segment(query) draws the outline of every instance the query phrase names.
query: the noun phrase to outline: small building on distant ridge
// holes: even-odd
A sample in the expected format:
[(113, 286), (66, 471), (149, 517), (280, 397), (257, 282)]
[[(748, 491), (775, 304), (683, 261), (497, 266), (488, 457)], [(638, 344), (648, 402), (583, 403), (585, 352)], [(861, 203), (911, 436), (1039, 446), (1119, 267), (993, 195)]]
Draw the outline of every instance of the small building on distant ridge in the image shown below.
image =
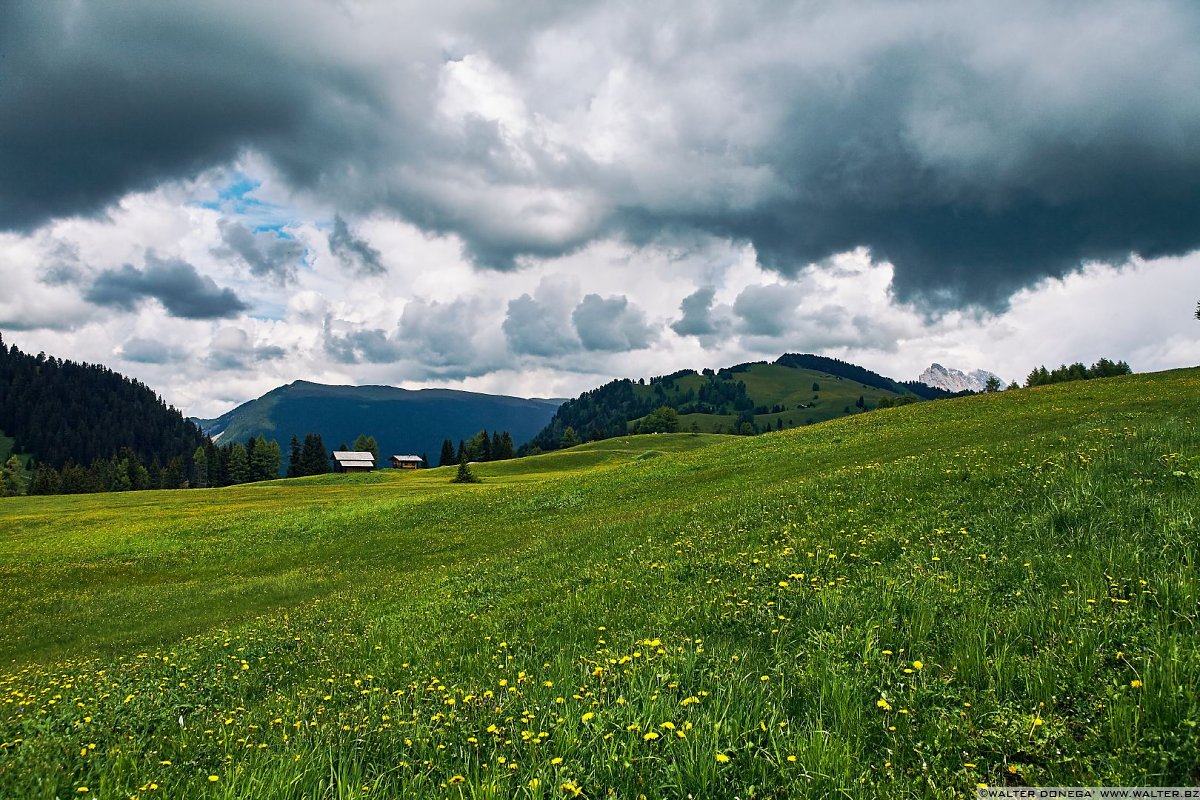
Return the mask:
[(391, 464), (392, 468), (403, 469), (420, 469), (424, 460), (419, 456), (415, 455), (393, 455), (391, 458)]
[(336, 472), (369, 472), (375, 468), (375, 457), (370, 451), (335, 451), (332, 455)]

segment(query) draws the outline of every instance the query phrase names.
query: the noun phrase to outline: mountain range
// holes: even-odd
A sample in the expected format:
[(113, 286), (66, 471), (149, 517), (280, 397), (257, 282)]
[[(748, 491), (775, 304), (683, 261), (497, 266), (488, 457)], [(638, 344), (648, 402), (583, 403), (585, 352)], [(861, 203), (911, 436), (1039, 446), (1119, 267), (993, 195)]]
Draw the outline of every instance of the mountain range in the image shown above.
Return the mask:
[(320, 433), (329, 451), (354, 441), (361, 433), (376, 438), (383, 462), (393, 454), (427, 455), (435, 464), (444, 438), (456, 443), (483, 430), (509, 432), (516, 443), (527, 441), (550, 421), (562, 399), (530, 399), (446, 389), (411, 390), (387, 386), (336, 386), (297, 380), (247, 402), (214, 419), (195, 419), (203, 431), (221, 443), (244, 442), (261, 435), (278, 441), (286, 449), (293, 434), (302, 440), (307, 433)]
[(1006, 382), (994, 373), (980, 368), (967, 373), (955, 368), (949, 368), (935, 362), (920, 374), (918, 381), (927, 385), (940, 388), (955, 393), (964, 391), (983, 392), (990, 378), (995, 378), (1001, 387), (1007, 386)]

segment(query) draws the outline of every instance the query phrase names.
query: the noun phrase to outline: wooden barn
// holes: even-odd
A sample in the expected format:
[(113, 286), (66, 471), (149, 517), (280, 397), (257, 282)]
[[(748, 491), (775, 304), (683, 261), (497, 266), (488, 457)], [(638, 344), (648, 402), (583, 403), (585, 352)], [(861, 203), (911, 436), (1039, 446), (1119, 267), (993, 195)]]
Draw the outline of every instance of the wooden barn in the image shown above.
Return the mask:
[(391, 458), (391, 464), (392, 468), (401, 469), (417, 469), (421, 468), (423, 461), (421, 457), (416, 455), (393, 455)]
[(375, 468), (375, 457), (370, 451), (335, 451), (332, 455), (336, 472), (369, 472)]

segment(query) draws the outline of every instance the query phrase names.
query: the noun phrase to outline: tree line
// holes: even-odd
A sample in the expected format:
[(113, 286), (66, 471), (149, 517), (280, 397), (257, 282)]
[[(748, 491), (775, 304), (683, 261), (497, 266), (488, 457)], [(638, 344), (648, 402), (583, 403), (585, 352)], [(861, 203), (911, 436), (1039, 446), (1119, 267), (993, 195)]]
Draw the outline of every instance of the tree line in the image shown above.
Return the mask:
[(1086, 367), (1083, 363), (1079, 362), (1069, 365), (1061, 365), (1053, 370), (1049, 370), (1044, 366), (1040, 366), (1031, 371), (1026, 380), (1025, 387), (1032, 387), (1074, 381), (1117, 376), (1131, 374), (1132, 370), (1125, 361), (1113, 361), (1102, 357), (1090, 367)]
[(478, 462), (506, 460), (514, 457), (514, 442), (509, 431), (498, 432), (494, 430), (490, 435), (485, 428), (467, 440), (460, 440), (456, 449), (450, 438), (443, 440), (439, 457), (439, 466), (447, 466), (474, 461)]

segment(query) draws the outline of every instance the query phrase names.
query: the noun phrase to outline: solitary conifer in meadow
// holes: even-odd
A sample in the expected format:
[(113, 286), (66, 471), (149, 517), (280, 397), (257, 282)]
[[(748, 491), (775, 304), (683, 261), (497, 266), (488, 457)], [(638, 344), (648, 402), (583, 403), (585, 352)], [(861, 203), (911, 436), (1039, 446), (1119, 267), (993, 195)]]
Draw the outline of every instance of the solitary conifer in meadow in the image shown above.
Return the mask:
[(459, 463), (459, 467), (455, 478), (451, 480), (455, 483), (477, 483), (481, 481), (472, 471), (464, 454)]

